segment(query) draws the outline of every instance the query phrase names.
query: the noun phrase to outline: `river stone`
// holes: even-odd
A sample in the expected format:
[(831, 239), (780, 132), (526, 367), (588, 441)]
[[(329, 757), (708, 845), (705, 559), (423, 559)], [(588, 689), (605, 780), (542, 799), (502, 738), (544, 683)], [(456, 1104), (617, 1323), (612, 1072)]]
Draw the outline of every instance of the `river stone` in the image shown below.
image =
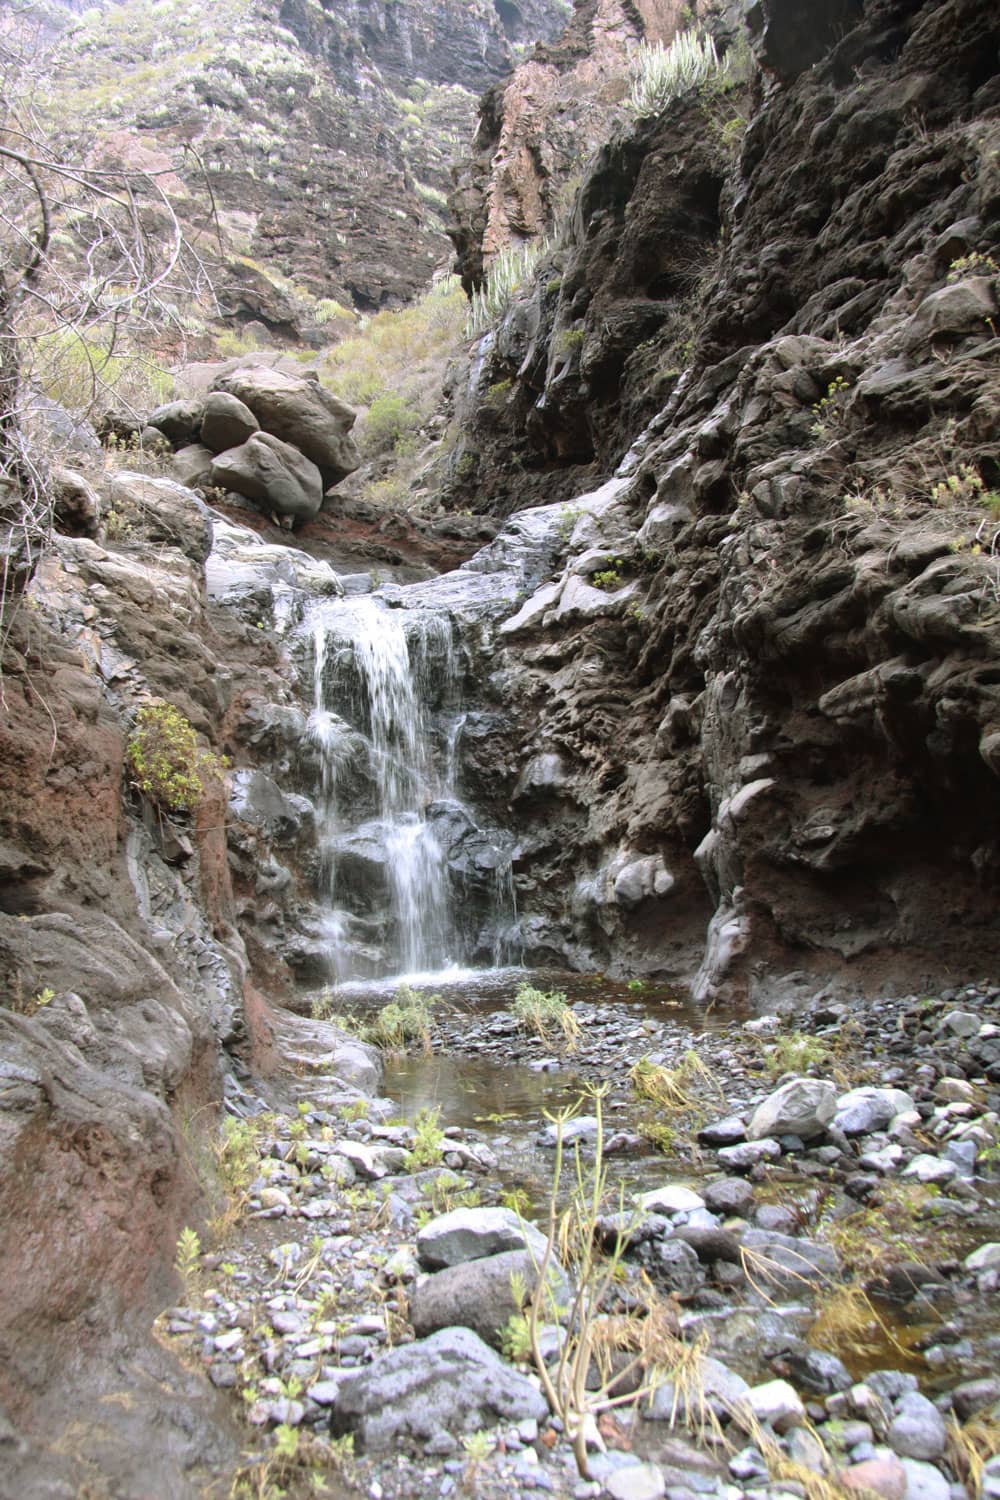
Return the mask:
[(797, 1389), (823, 1396), (848, 1389), (853, 1383), (853, 1378), (841, 1360), (834, 1353), (797, 1342), (783, 1351), (771, 1362), (775, 1372), (792, 1381)]
[(963, 1263), (966, 1269), (975, 1272), (1000, 1267), (1000, 1242), (986, 1242), (975, 1249), (966, 1256)]
[(930, 1400), (919, 1392), (910, 1392), (902, 1397), (887, 1434), (888, 1443), (900, 1457), (925, 1460), (936, 1460), (944, 1454), (947, 1441), (947, 1430), (942, 1415)]
[(981, 1024), (980, 1017), (973, 1012), (956, 1009), (945, 1015), (940, 1022), (940, 1030), (947, 1031), (960, 1038), (967, 1038), (977, 1035)]
[(705, 1206), (712, 1212), (723, 1215), (733, 1215), (745, 1218), (749, 1216), (755, 1197), (754, 1188), (744, 1179), (730, 1176), (709, 1184), (704, 1189)]
[(879, 1496), (884, 1500), (904, 1500), (907, 1486), (906, 1472), (898, 1459), (894, 1456), (886, 1454), (859, 1462), (841, 1471), (840, 1479), (845, 1488), (863, 1495), (872, 1494)]
[(747, 1270), (752, 1281), (763, 1286), (771, 1285), (789, 1289), (800, 1287), (806, 1281), (831, 1279), (839, 1272), (839, 1261), (836, 1253), (829, 1245), (757, 1228), (750, 1228), (742, 1235), (741, 1248), (748, 1257)]
[(698, 1142), (703, 1145), (715, 1148), (726, 1147), (742, 1143), (746, 1138), (746, 1123), (740, 1116), (731, 1116), (702, 1127), (698, 1132)]
[(524, 1222), (513, 1210), (499, 1207), (458, 1208), (433, 1220), (419, 1231), (416, 1240), (417, 1252), (422, 1265), (434, 1270), (495, 1255), (504, 1251), (529, 1249), (539, 1261), (546, 1249), (546, 1237), (532, 1225)]
[(750, 1388), (746, 1398), (750, 1410), (757, 1421), (768, 1423), (776, 1433), (783, 1433), (792, 1427), (800, 1425), (805, 1421), (805, 1409), (800, 1397), (787, 1381), (778, 1379)]
[[(679, 1387), (668, 1379), (657, 1385), (650, 1398), (639, 1406), (642, 1416), (650, 1421), (699, 1421), (702, 1400), (719, 1417), (729, 1416), (748, 1395), (751, 1388), (745, 1380), (719, 1360), (711, 1356), (702, 1356), (699, 1360), (692, 1385), (682, 1382)], [(693, 1398), (690, 1405), (687, 1398), (690, 1390)]]
[[(512, 1292), (512, 1276), (521, 1277), (530, 1297), (538, 1286), (538, 1269), (532, 1254), (526, 1250), (514, 1250), (452, 1265), (423, 1278), (411, 1293), (409, 1315), (418, 1338), (445, 1328), (460, 1326), (470, 1328), (487, 1343), (500, 1349), (507, 1321), (521, 1309)], [(557, 1306), (568, 1306), (572, 1296), (571, 1288), (560, 1268), (552, 1266), (548, 1275), (552, 1296)]]
[(880, 1130), (889, 1125), (896, 1116), (913, 1110), (914, 1102), (912, 1096), (898, 1088), (860, 1087), (842, 1094), (838, 1099), (833, 1122), (836, 1128), (848, 1135), (864, 1135)]
[(906, 1476), (906, 1500), (950, 1500), (951, 1494), (950, 1484), (938, 1468), (928, 1462), (909, 1458), (902, 1458), (901, 1463)]
[(772, 1137), (721, 1148), (718, 1152), (719, 1161), (726, 1167), (736, 1171), (750, 1171), (762, 1161), (777, 1161), (782, 1155), (780, 1143)]
[(461, 1433), (492, 1427), (499, 1421), (544, 1420), (548, 1404), (530, 1381), (513, 1371), (469, 1328), (446, 1328), (428, 1338), (390, 1350), (361, 1371), (342, 1379), (330, 1420), (334, 1435), (353, 1433), (359, 1451), (378, 1451), (393, 1448), (404, 1439), (430, 1440), (440, 1432)]
[(658, 1500), (665, 1495), (665, 1481), (658, 1467), (651, 1463), (632, 1463), (609, 1474), (603, 1481), (604, 1491), (614, 1500)]
[(307, 380), (265, 366), (236, 369), (216, 380), (214, 389), (235, 396), (250, 409), (265, 431), (294, 446), (324, 472), (327, 484), (335, 483), (359, 467), (360, 455), (349, 433), (355, 422), (355, 411), (313, 380)]
[(688, 1212), (705, 1207), (705, 1200), (691, 1189), (679, 1184), (667, 1184), (662, 1187), (642, 1194), (640, 1198), (640, 1203), (644, 1211), (668, 1215)]
[(317, 515), (323, 500), (323, 485), (318, 467), (296, 448), (267, 432), (253, 434), (244, 444), (218, 454), (212, 463), (211, 478), (214, 486), (240, 494), (262, 508), (295, 518), (307, 519)]
[(657, 1262), (657, 1279), (670, 1290), (684, 1296), (692, 1293), (702, 1286), (704, 1277), (697, 1254), (689, 1245), (676, 1238), (671, 1238), (660, 1243), (656, 1250)]
[(952, 1161), (925, 1153), (921, 1153), (912, 1159), (903, 1172), (903, 1177), (915, 1177), (919, 1182), (934, 1184), (948, 1182), (958, 1174), (958, 1166)]
[(255, 433), (260, 430), (260, 424), (249, 407), (235, 396), (223, 391), (213, 391), (208, 394), (204, 402), (201, 431), (201, 443), (214, 454), (242, 445)]
[(594, 1115), (579, 1115), (565, 1122), (559, 1127), (551, 1123), (543, 1130), (538, 1139), (540, 1145), (549, 1148), (556, 1148), (560, 1135), (564, 1144), (591, 1140), (595, 1140), (600, 1132), (600, 1123)]
[(832, 1120), (836, 1111), (836, 1086), (829, 1081), (807, 1078), (796, 1078), (783, 1085), (760, 1104), (754, 1112), (747, 1128), (747, 1135), (751, 1141), (787, 1135), (796, 1135), (807, 1141), (823, 1133), (827, 1124)]
[(183, 486), (191, 489), (210, 485), (211, 480), (211, 468), (214, 457), (213, 451), (200, 444), (191, 444), (178, 449), (173, 455), (171, 462), (172, 477)]

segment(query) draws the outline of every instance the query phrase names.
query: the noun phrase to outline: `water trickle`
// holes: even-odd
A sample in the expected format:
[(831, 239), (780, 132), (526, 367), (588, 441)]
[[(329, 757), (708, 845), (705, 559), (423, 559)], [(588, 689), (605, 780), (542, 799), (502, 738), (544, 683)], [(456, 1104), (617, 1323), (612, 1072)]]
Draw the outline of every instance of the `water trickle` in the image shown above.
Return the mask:
[[(444, 611), (393, 609), (369, 596), (320, 604), (310, 616), (313, 680), (309, 735), (320, 757), (321, 891), (330, 911), (327, 930), (336, 934), (329, 955), (337, 979), (359, 974), (416, 973), (445, 968), (484, 946), (498, 963), (509, 953), (515, 921), (509, 848), (490, 842), (456, 794), (462, 732), (468, 716), (460, 704), (460, 672), (451, 619)], [(468, 884), (472, 915), (462, 910), (462, 888)], [(481, 894), (484, 879), (490, 890), (484, 915)]]

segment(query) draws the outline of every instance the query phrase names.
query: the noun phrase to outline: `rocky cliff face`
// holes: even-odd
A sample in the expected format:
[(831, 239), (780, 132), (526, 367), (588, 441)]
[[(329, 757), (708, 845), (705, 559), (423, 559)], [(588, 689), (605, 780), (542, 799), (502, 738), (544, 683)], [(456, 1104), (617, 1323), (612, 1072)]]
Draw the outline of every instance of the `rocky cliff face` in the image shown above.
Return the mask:
[[(997, 536), (997, 150), (996, 19), (988, 5), (877, 3), (814, 67), (812, 52), (778, 58), (784, 83), (763, 83), (738, 164), (728, 166), (705, 101), (683, 102), (605, 147), (581, 187), (567, 239), (481, 351), (469, 449), (475, 456), (474, 503), (505, 508), (531, 496), (565, 501), (565, 567), (503, 629), (507, 647), (493, 681), (512, 730), (484, 760), (488, 783), (509, 798), (524, 839), (523, 904), (538, 915), (539, 949), (589, 962), (699, 972), (696, 992), (809, 993), (822, 983), (915, 982), (960, 971), (970, 955), (996, 956)], [(619, 467), (598, 522), (576, 498)]]
[(565, 0), (522, 0), (512, 4), (362, 0), (339, 6), (272, 0), (258, 6), (231, 0), (205, 14), (175, 0), (155, 11), (126, 1), (88, 10), (68, 24), (49, 68), (47, 115), (58, 134), (87, 150), (93, 164), (173, 171), (171, 197), (195, 249), (209, 262), (222, 311), (237, 322), (260, 321), (274, 333), (294, 338), (310, 328), (296, 293), (364, 311), (400, 304), (423, 289), (448, 252), (441, 216), (451, 160), (469, 135), (479, 92), (507, 71), (518, 52), (555, 33), (566, 16)]

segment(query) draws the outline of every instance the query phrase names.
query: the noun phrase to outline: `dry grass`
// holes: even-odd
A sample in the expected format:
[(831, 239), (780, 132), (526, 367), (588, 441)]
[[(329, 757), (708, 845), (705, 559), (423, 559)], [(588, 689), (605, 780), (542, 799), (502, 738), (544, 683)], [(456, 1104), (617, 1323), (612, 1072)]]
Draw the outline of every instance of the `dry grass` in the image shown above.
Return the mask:
[(969, 1490), (973, 1500), (980, 1500), (985, 1463), (1000, 1453), (1000, 1422), (981, 1416), (972, 1418), (963, 1425), (958, 1422), (953, 1413), (948, 1418), (948, 1439), (947, 1454), (950, 1464)]
[[(852, 1284), (830, 1289), (817, 1297), (814, 1320), (807, 1334), (807, 1341), (815, 1347), (857, 1359), (869, 1359), (884, 1355), (888, 1349), (907, 1362), (913, 1353), (893, 1331), (862, 1287)], [(914, 1340), (919, 1335), (915, 1329)]]
[(724, 1100), (724, 1093), (713, 1072), (693, 1050), (689, 1050), (678, 1067), (671, 1069), (654, 1063), (647, 1057), (641, 1058), (630, 1071), (629, 1078), (638, 1097), (652, 1103), (665, 1112), (702, 1111), (714, 1099)]

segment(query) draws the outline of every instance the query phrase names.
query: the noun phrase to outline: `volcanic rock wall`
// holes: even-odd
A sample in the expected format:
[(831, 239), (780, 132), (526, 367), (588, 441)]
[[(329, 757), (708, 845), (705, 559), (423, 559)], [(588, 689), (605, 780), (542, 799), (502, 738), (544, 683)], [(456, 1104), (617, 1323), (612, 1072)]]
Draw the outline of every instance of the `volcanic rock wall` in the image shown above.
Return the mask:
[[(533, 915), (535, 953), (691, 975), (700, 994), (806, 995), (825, 984), (923, 983), (996, 958), (998, 678), (1000, 425), (998, 421), (998, 22), (993, 6), (971, 0), (926, 4), (882, 0), (851, 30), (831, 18), (828, 54), (782, 52), (778, 82), (764, 40), (756, 102), (737, 162), (727, 162), (713, 101), (696, 96), (612, 139), (581, 186), (567, 238), (479, 352), (458, 503), (502, 510), (532, 500), (565, 500), (566, 567), (505, 634), (510, 645), (492, 682), (511, 728), (483, 752), (483, 788), (506, 800), (523, 837), (522, 908)], [(602, 526), (572, 504), (617, 466), (626, 481)]]

